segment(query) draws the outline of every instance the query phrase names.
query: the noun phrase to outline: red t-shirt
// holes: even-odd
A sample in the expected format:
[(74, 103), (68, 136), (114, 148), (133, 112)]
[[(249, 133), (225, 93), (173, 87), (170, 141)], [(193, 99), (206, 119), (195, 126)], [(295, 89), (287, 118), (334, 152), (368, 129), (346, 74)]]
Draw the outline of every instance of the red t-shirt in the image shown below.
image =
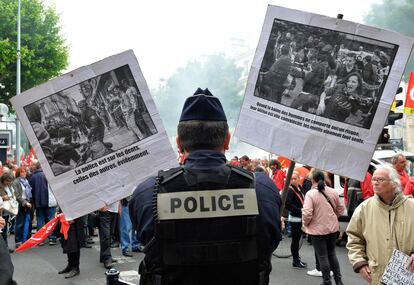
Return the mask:
[(286, 175), (284, 172), (284, 171), (277, 169), (273, 174), (272, 179), (274, 183), (279, 190), (280, 191), (282, 191), (284, 186), (284, 183)]

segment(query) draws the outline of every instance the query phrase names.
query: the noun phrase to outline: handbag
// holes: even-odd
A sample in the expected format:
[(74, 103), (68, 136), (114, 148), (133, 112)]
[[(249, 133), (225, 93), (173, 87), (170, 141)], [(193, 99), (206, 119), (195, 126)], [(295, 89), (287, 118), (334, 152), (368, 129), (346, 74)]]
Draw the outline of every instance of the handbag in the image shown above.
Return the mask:
[(18, 210), (19, 206), (18, 202), (12, 198), (8, 199), (10, 200), (4, 201), (3, 202), (3, 206), (4, 210), (8, 212), (10, 214), (14, 216), (16, 216), (18, 214)]

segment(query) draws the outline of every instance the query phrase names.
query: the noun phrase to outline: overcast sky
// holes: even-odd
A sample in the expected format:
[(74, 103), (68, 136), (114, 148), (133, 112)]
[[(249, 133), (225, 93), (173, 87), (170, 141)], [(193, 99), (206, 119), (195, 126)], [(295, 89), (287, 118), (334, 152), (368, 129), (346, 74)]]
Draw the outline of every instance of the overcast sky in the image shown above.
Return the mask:
[(168, 78), (177, 68), (185, 65), (189, 60), (199, 58), (204, 54), (223, 52), (229, 55), (238, 55), (246, 51), (235, 47), (234, 43), (243, 43), (252, 54), (256, 48), (268, 4), (297, 9), (334, 17), (339, 13), (344, 14), (344, 19), (362, 23), (364, 14), (368, 12), (371, 4), (381, 2), (380, 0), (326, 0), (281, 0), (277, 1), (247, 0), (242, 1), (230, 0), (201, 0), (162, 1), (126, 0), (109, 1), (105, 0), (47, 0), (46, 3), (55, 5), (60, 18), (63, 35), (67, 40), (70, 50), (69, 55), (70, 63), (67, 71), (83, 66), (128, 49), (133, 49), (149, 86), (155, 88), (161, 78)]

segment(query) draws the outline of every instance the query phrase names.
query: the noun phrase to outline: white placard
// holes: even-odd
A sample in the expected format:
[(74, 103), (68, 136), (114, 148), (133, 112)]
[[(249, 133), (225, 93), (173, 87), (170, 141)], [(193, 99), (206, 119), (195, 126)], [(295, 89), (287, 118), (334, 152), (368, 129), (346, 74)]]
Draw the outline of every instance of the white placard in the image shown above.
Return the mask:
[(11, 100), (19, 118), (59, 204), (67, 218), (72, 219), (84, 215), (123, 198), (131, 194), (137, 185), (150, 175), (156, 174), (157, 170), (178, 166), (174, 153), (138, 63), (133, 52), (129, 50), (84, 67), (75, 70), (22, 93)]
[(410, 272), (407, 268), (409, 256), (398, 250), (394, 250), (389, 262), (381, 279), (381, 283), (388, 285), (414, 285), (414, 273)]
[(381, 131), (383, 127), (413, 45), (413, 40), (396, 33), (338, 19), (275, 6), (269, 6), (256, 52), (250, 71), (244, 100), (236, 129), (235, 135), (241, 140), (270, 152), (286, 157), (292, 160), (338, 174), (360, 180), (364, 177)]

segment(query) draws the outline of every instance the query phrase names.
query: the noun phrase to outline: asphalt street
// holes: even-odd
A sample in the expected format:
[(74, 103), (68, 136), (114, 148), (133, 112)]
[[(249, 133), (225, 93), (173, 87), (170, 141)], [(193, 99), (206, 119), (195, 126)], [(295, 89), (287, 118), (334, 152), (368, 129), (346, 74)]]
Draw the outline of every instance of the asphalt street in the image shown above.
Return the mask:
[[(80, 261), (80, 275), (66, 280), (62, 275), (58, 275), (57, 272), (66, 266), (66, 255), (62, 254), (62, 250), (59, 244), (55, 246), (44, 245), (40, 247), (38, 246), (21, 253), (13, 253), (12, 258), (15, 268), (15, 279), (19, 285), (40, 284), (68, 285), (83, 284), (99, 285), (106, 284), (105, 269), (99, 262), (99, 247), (98, 238), (95, 237), (95, 243), (91, 249), (82, 249)], [(299, 284), (316, 285), (320, 285), (323, 280), (319, 277), (307, 276), (306, 271), (315, 268), (313, 247), (305, 240), (301, 248), (300, 253), (303, 261), (308, 262), (308, 269), (296, 269), (292, 267), (292, 262), (291, 258), (280, 258), (273, 256), (272, 261), (273, 269), (271, 275), (271, 285), (295, 285)], [(138, 284), (139, 280), (137, 269), (139, 261), (143, 258), (143, 253), (135, 253), (133, 258), (121, 256), (120, 248), (112, 249), (112, 254), (114, 258), (118, 259), (118, 263), (114, 267), (121, 272), (121, 278), (134, 284)], [(359, 275), (354, 273), (351, 266), (348, 261), (345, 247), (337, 247), (337, 252), (343, 276), (343, 280), (345, 284), (362, 285), (367, 283), (362, 280)], [(289, 242), (280, 245), (285, 247), (289, 246)], [(14, 243), (11, 239), (9, 241), (13, 248)]]

